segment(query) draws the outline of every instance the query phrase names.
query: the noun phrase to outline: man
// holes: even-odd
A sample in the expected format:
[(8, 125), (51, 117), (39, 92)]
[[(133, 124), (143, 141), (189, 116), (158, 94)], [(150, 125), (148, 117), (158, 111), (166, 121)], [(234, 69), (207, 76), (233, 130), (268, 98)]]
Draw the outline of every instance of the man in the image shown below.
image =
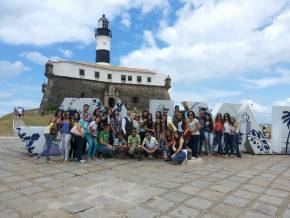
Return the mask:
[(98, 153), (100, 153), (104, 156), (111, 157), (113, 156), (113, 146), (109, 144), (109, 134), (111, 126), (107, 124), (106, 126), (105, 124), (104, 130), (100, 132), (99, 138), (100, 146), (98, 150)]
[(131, 112), (129, 111), (127, 111), (126, 115), (122, 120), (122, 129), (124, 136), (125, 140), (127, 141), (130, 134), (131, 134), (133, 127), (133, 120), (131, 116)]
[(114, 142), (113, 149), (113, 150), (116, 155), (121, 154), (126, 154), (128, 153), (128, 149), (127, 142), (125, 141), (123, 137), (123, 133), (122, 132), (118, 132), (117, 135), (117, 137)]
[(133, 128), (132, 131), (131, 135), (128, 138), (128, 143), (129, 155), (134, 158), (135, 158), (136, 154), (138, 157), (138, 161), (141, 161), (141, 140), (140, 135), (137, 134), (137, 132), (136, 128)]
[(161, 155), (162, 151), (161, 153), (160, 145), (155, 137), (152, 136), (152, 132), (148, 130), (147, 129), (146, 136), (143, 141), (142, 145), (142, 149), (144, 153), (145, 156), (153, 156), (157, 157)]

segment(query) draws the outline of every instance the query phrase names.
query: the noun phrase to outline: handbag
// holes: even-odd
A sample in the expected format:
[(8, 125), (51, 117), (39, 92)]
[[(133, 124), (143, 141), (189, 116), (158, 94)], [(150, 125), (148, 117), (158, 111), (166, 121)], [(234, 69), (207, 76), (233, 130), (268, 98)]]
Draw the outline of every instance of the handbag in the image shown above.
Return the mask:
[(78, 128), (78, 126), (73, 126), (73, 127), (70, 132), (75, 135), (79, 136), (83, 136), (84, 132), (83, 133), (83, 128), (81, 128), (81, 132)]

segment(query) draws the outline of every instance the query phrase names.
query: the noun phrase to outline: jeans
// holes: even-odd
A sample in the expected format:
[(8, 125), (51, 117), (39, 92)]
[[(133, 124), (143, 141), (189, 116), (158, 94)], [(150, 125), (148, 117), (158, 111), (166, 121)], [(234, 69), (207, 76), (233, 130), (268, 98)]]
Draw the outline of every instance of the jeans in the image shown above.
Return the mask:
[(75, 135), (72, 137), (74, 137), (76, 145), (76, 155), (77, 161), (83, 160), (82, 159), (82, 155), (83, 141), (82, 136)]
[(72, 135), (71, 140), (71, 147), (69, 153), (69, 158), (72, 158), (70, 157), (75, 158), (76, 158), (76, 142), (77, 144), (75, 137), (75, 135)]
[(164, 147), (163, 152), (166, 152), (167, 158), (167, 160), (171, 160), (171, 155), (173, 154), (173, 150), (172, 147)]
[(113, 149), (107, 146), (100, 144), (100, 146), (98, 148), (98, 152), (102, 153), (104, 156), (108, 157), (112, 157), (113, 155)]
[(222, 135), (223, 135), (221, 131), (217, 132), (215, 132), (216, 142), (217, 140), (218, 146), (218, 153), (221, 155), (224, 153), (222, 143)]
[(233, 146), (233, 142), (232, 144), (233, 140), (233, 135), (229, 134), (230, 133), (226, 133), (224, 134), (225, 148), (224, 153), (227, 154), (229, 154), (229, 150), (231, 155), (232, 154), (234, 153)]
[(213, 141), (213, 134), (214, 133), (210, 132), (205, 131), (204, 133), (205, 143), (205, 149), (207, 154), (211, 154), (212, 153)]
[(200, 156), (202, 152), (202, 149), (203, 143), (205, 139), (204, 135), (205, 131), (204, 129), (200, 129), (200, 131), (199, 129), (200, 134), (199, 138), (200, 136), (199, 141), (199, 147), (198, 151), (199, 155)]
[(171, 157), (171, 160), (179, 164), (180, 164), (185, 160), (186, 156), (185, 152), (181, 151), (174, 156), (175, 157)]
[(61, 152), (63, 156), (64, 160), (68, 160), (70, 147), (71, 134), (67, 133), (62, 133), (61, 136)]
[(188, 147), (191, 148), (192, 152), (192, 155), (196, 158), (198, 158), (199, 154), (199, 151), (198, 151), (200, 143), (200, 135), (191, 135), (190, 142), (189, 140)]
[(97, 141), (96, 137), (92, 136), (94, 137), (90, 137), (90, 135), (88, 134), (84, 135), (86, 136), (87, 144), (88, 144), (87, 155), (88, 159), (90, 159), (90, 158), (95, 156), (96, 154), (97, 145)]
[(161, 156), (162, 152), (163, 151), (159, 148), (152, 154), (147, 153), (145, 150), (143, 150), (144, 156), (148, 156), (151, 155), (155, 157)]
[(45, 139), (46, 141), (43, 149), (41, 153), (39, 155), (38, 153), (37, 159), (38, 159), (42, 156), (46, 156), (48, 161), (49, 159), (50, 161), (50, 154), (49, 152), (52, 145), (52, 143), (53, 135), (49, 134), (44, 134)]
[(239, 144), (240, 138), (241, 138), (240, 133), (235, 133), (233, 136), (233, 146), (236, 151), (237, 158), (238, 157), (242, 157), (241, 156), (239, 148)]

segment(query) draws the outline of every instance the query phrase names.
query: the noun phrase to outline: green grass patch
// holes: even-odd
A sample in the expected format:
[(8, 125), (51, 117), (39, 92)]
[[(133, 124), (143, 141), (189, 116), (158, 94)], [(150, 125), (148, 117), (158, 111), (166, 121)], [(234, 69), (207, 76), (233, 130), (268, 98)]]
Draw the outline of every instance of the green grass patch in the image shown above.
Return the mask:
[(12, 113), (6, 115), (1, 117), (0, 120), (0, 136), (11, 136), (12, 134)]

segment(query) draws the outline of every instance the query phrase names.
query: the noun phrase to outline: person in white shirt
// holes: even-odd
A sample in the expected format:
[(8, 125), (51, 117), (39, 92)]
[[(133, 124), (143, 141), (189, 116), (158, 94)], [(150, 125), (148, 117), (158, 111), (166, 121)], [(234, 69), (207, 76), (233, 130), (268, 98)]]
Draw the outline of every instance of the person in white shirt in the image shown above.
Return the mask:
[(192, 154), (195, 159), (197, 159), (199, 154), (199, 150), (198, 152), (200, 139), (200, 134), (199, 130), (201, 126), (193, 111), (189, 111), (188, 113), (187, 128), (185, 132), (185, 136), (186, 135), (188, 131), (190, 134), (190, 139), (188, 143), (188, 148), (189, 146), (192, 150)]
[(133, 124), (133, 120), (131, 116), (131, 112), (128, 110), (125, 117), (122, 120), (122, 129), (124, 136), (125, 140), (127, 141), (130, 134), (131, 134), (133, 127), (134, 129)]
[(156, 138), (152, 136), (154, 134), (150, 131), (148, 131), (147, 130), (146, 135), (142, 143), (142, 149), (145, 156), (153, 156), (157, 157), (161, 155), (162, 153), (160, 146)]
[(224, 136), (224, 141), (225, 145), (224, 154), (225, 155), (229, 154), (229, 150), (231, 149), (232, 145), (232, 138), (231, 129), (232, 127), (230, 115), (229, 113), (225, 113), (223, 117)]
[[(100, 116), (96, 116), (93, 121), (89, 124), (89, 130), (91, 138), (91, 143), (89, 143), (89, 146), (87, 151), (88, 159), (89, 161), (90, 157), (93, 161), (95, 159), (98, 144), (97, 141), (98, 135), (100, 131), (101, 127), (101, 118)], [(93, 149), (93, 153), (92, 151)]]

